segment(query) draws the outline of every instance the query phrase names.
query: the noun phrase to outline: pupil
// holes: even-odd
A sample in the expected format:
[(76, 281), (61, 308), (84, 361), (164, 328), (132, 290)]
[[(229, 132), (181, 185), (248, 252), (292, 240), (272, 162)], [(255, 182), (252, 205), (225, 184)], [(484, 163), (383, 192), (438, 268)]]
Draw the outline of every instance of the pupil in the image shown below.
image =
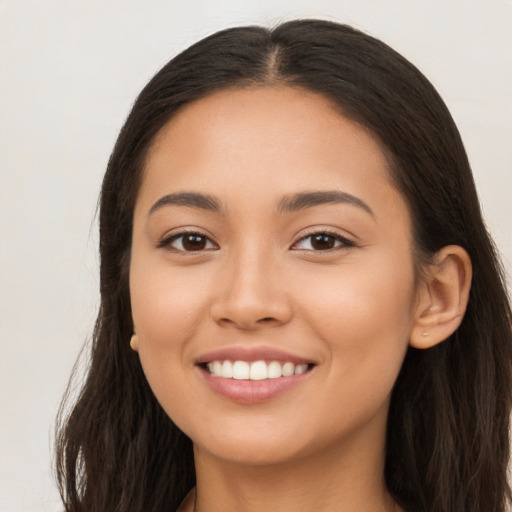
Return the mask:
[(184, 237), (183, 243), (183, 247), (187, 250), (191, 251), (195, 251), (204, 249), (206, 245), (206, 238), (200, 235), (195, 235), (191, 234), (193, 235), (188, 235)]
[(320, 250), (325, 250), (334, 248), (334, 239), (331, 235), (319, 234), (313, 236), (312, 244), (313, 248)]

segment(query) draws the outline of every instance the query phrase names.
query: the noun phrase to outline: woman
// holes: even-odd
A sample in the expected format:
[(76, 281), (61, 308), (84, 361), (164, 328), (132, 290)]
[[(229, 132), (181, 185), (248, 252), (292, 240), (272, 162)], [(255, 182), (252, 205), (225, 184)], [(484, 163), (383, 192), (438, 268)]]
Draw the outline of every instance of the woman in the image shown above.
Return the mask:
[(511, 313), (499, 264), (482, 219), (467, 158), (457, 130), (442, 100), (419, 71), (383, 43), (351, 28), (326, 21), (306, 20), (285, 23), (270, 31), (256, 26), (230, 29), (204, 39), (168, 63), (142, 91), (119, 136), (104, 179), (100, 209), (101, 300), (87, 381), (68, 418), (63, 419), (58, 439), (58, 472), (67, 511), (218, 511), (293, 510), (504, 512), (511, 495), (506, 478), (511, 379)]

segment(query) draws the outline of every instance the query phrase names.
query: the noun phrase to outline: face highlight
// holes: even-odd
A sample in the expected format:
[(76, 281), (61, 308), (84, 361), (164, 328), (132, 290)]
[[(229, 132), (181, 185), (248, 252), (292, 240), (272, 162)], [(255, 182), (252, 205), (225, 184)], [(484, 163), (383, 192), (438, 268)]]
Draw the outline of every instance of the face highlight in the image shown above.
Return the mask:
[(223, 460), (262, 464), (288, 461), (330, 450), (345, 450), (349, 439), (364, 457), (367, 450), (383, 452), (389, 397), (407, 348), (414, 319), (415, 294), (411, 223), (406, 203), (391, 183), (384, 154), (369, 132), (338, 114), (324, 97), (295, 88), (225, 89), (186, 106), (160, 131), (148, 156), (135, 208), (130, 278), (132, 312), (142, 366), (153, 392), (169, 416), (193, 440), (196, 450)]

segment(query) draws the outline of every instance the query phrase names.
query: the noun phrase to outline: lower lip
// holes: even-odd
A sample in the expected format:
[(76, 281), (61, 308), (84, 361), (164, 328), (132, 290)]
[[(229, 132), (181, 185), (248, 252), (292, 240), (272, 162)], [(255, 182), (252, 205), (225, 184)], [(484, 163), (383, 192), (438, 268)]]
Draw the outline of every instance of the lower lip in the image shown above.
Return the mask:
[(232, 401), (243, 404), (253, 404), (271, 400), (301, 383), (313, 370), (309, 370), (301, 374), (257, 381), (231, 379), (214, 376), (203, 369), (198, 368), (204, 379), (211, 389), (218, 394)]

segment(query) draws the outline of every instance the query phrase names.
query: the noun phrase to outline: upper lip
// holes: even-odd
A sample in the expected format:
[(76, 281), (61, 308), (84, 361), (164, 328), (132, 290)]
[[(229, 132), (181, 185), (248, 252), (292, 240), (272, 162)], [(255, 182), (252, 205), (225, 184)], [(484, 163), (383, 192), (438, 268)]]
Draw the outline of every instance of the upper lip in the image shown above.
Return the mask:
[(265, 346), (254, 346), (234, 345), (220, 348), (200, 355), (196, 360), (196, 364), (202, 364), (214, 361), (223, 361), (227, 360), (234, 361), (240, 360), (250, 362), (261, 360), (272, 361), (292, 362), (296, 365), (301, 364), (316, 364), (311, 359), (273, 347)]

